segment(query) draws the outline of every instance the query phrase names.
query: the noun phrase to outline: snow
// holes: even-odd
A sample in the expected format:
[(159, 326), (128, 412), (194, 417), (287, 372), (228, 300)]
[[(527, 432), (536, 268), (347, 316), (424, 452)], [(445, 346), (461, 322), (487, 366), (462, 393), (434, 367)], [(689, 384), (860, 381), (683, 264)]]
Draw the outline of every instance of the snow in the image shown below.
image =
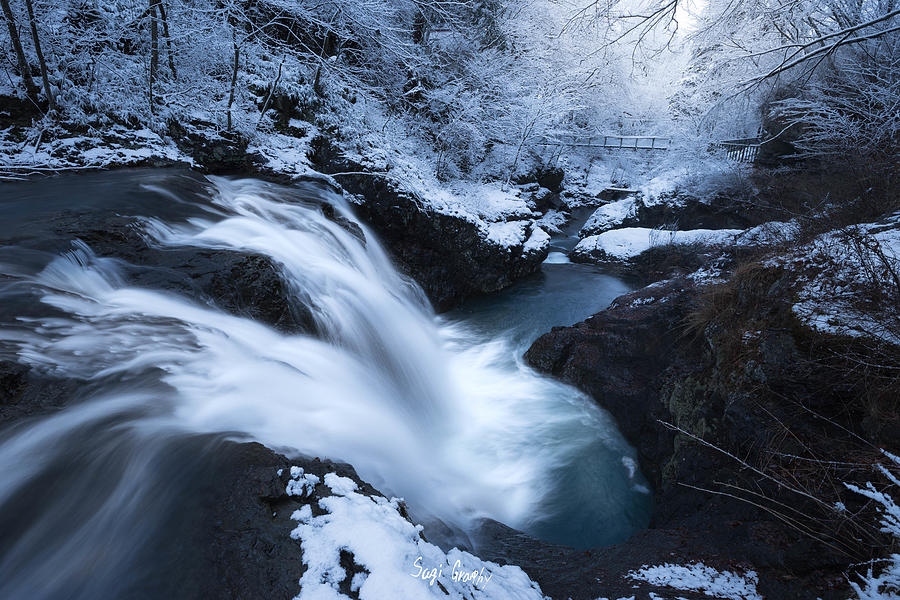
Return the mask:
[(727, 279), (727, 271), (713, 266), (702, 267), (696, 271), (687, 275), (687, 278), (691, 280), (698, 285), (706, 285), (725, 282)]
[(315, 487), (320, 481), (317, 476), (310, 474), (305, 474), (302, 468), (294, 466), (291, 469), (291, 479), (287, 484), (286, 493), (290, 496), (305, 497), (313, 493)]
[(481, 227), (483, 236), (488, 241), (507, 250), (520, 246), (526, 254), (543, 252), (549, 246), (550, 236), (539, 227), (534, 227), (526, 239), (527, 230), (533, 221), (515, 220), (483, 223)]
[(555, 210), (550, 210), (534, 223), (547, 232), (556, 234), (562, 232), (562, 228), (567, 222), (567, 216), (562, 212)]
[[(824, 333), (852, 337), (869, 337), (900, 346), (900, 326), (895, 309), (890, 306), (890, 297), (896, 302), (900, 289), (894, 277), (900, 267), (900, 212), (879, 223), (869, 223), (821, 235), (787, 255), (774, 258), (767, 263), (773, 266), (786, 266), (798, 274), (793, 311), (800, 321), (810, 328)], [(889, 300), (880, 304), (861, 301), (872, 297), (882, 296)]]
[(475, 224), (493, 241), (502, 240), (504, 246), (519, 245), (524, 241), (524, 231), (518, 240), (514, 230), (519, 225), (494, 230), (493, 225), (516, 220), (529, 221), (539, 216), (532, 212), (518, 187), (507, 187), (496, 181), (482, 181), (471, 178), (438, 178), (434, 168), (438, 158), (423, 140), (410, 133), (403, 123), (396, 120), (377, 103), (360, 101), (347, 109), (353, 112), (342, 115), (342, 127), (349, 130), (344, 134), (349, 138), (356, 137), (353, 142), (348, 141), (342, 149), (347, 158), (361, 165), (368, 171), (387, 174), (399, 188), (407, 191), (421, 201), (423, 208), (458, 217)]
[(575, 255), (588, 256), (596, 259), (629, 260), (653, 247), (671, 244), (687, 244), (720, 245), (730, 244), (742, 230), (725, 229), (721, 230), (702, 229), (679, 231), (663, 231), (654, 229), (634, 227), (610, 230), (600, 234), (587, 237), (580, 241), (573, 251)]
[(117, 125), (106, 130), (102, 139), (97, 134), (74, 135), (65, 131), (53, 129), (42, 133), (35, 129), (23, 142), (17, 142), (12, 128), (0, 130), (0, 174), (27, 173), (29, 169), (47, 169), (56, 170), (78, 168), (107, 168), (113, 166), (138, 164), (153, 159), (157, 159), (192, 164), (191, 158), (183, 154), (170, 139), (165, 138), (146, 128), (130, 129)]
[[(278, 133), (258, 134), (256, 140), (248, 146), (248, 153), (257, 153), (264, 158), (266, 167), (274, 172), (291, 176), (311, 175), (315, 174), (308, 157), (311, 142), (317, 130), (305, 123), (306, 134), (301, 138), (295, 137)], [(296, 119), (291, 120), (292, 127), (297, 127), (294, 123)]]
[(747, 230), (737, 237), (735, 241), (736, 245), (744, 247), (757, 246), (765, 246), (789, 242), (797, 237), (799, 233), (799, 225), (793, 221), (786, 222), (772, 221), (760, 225)]
[(651, 177), (647, 182), (640, 186), (640, 192), (646, 203), (650, 205), (663, 202), (665, 197), (675, 197), (675, 191), (682, 186), (682, 181), (688, 177), (691, 172), (690, 167), (687, 166), (670, 171), (666, 171), (658, 175)]
[(525, 239), (525, 233), (527, 222), (521, 221), (512, 221), (504, 222), (499, 222), (484, 224), (485, 236), (487, 240), (501, 247), (513, 247), (522, 245)]
[[(511, 188), (504, 190), (497, 184), (457, 181), (445, 186), (433, 181), (428, 187), (411, 186), (431, 207), (446, 214), (456, 214), (474, 222), (482, 221), (493, 222), (514, 219), (521, 219), (534, 217), (525, 200), (519, 197), (517, 189)], [(419, 183), (427, 183), (421, 179)]]
[[(879, 561), (872, 561), (880, 566), (876, 569), (874, 564), (870, 564), (865, 574), (857, 581), (851, 581), (850, 584), (859, 600), (895, 600), (900, 597), (900, 554), (895, 553)], [(844, 484), (848, 489), (868, 498), (876, 503), (881, 517), (881, 531), (891, 535), (895, 541), (900, 541), (900, 506), (897, 502), (897, 498), (878, 490), (870, 481), (863, 488), (849, 484)], [(878, 465), (879, 472), (893, 485), (895, 494), (900, 485), (900, 480), (882, 465)], [(900, 458), (886, 451), (882, 451), (895, 470), (900, 466)]]
[[(305, 570), (300, 580), (300, 591), (295, 600), (334, 600), (348, 598), (339, 591), (339, 585), (346, 580), (361, 600), (379, 600), (384, 598), (474, 600), (543, 600), (541, 590), (519, 567), (483, 561), (470, 553), (454, 548), (446, 552), (422, 539), (422, 526), (415, 525), (401, 515), (400, 500), (362, 494), (353, 480), (329, 472), (323, 479), (334, 495), (318, 499), (319, 516), (313, 516), (311, 506), (306, 504), (291, 515), (298, 525), (289, 535), (300, 542)], [(351, 555), (355, 573), (348, 573), (341, 564), (342, 553)], [(301, 478), (302, 469), (296, 472)]]
[(535, 227), (524, 246), (524, 253), (538, 253), (544, 251), (549, 246), (550, 236), (544, 230), (539, 227)]
[(584, 193), (595, 196), (607, 189), (621, 185), (621, 183), (618, 179), (618, 172), (617, 165), (612, 161), (598, 161), (590, 161), (586, 169), (583, 186)]
[(632, 218), (636, 217), (637, 205), (635, 198), (628, 198), (601, 206), (590, 216), (581, 230), (580, 235), (592, 235), (599, 234), (619, 226), (628, 218)]
[(334, 473), (325, 474), (325, 483), (335, 494), (346, 495), (356, 491), (357, 489), (357, 484), (351, 479), (339, 476)]
[(658, 566), (643, 566), (636, 571), (629, 572), (626, 577), (635, 580), (644, 581), (653, 585), (668, 587), (682, 591), (702, 591), (705, 595), (725, 600), (764, 600), (757, 591), (758, 575), (753, 571), (748, 571), (742, 575), (732, 571), (719, 571), (702, 563), (695, 563), (685, 566), (666, 563)]

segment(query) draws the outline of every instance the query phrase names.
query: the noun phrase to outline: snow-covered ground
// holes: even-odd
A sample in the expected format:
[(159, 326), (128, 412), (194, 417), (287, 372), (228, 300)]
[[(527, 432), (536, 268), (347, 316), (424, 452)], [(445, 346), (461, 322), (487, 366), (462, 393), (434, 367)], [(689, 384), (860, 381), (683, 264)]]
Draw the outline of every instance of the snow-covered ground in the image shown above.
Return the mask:
[(798, 273), (793, 311), (804, 324), (821, 332), (854, 337), (869, 337), (900, 346), (900, 320), (896, 308), (900, 298), (900, 212), (881, 222), (864, 224), (824, 234), (789, 254), (771, 259), (770, 264), (788, 267)]
[(71, 133), (59, 127), (50, 128), (46, 131), (39, 128), (31, 129), (21, 140), (11, 127), (0, 131), (0, 177), (8, 178), (38, 170), (60, 170), (90, 168), (105, 168), (145, 163), (151, 159), (155, 159), (192, 164), (191, 158), (180, 151), (172, 141), (147, 128), (129, 129), (119, 125), (114, 125), (102, 133), (98, 132), (79, 134)]

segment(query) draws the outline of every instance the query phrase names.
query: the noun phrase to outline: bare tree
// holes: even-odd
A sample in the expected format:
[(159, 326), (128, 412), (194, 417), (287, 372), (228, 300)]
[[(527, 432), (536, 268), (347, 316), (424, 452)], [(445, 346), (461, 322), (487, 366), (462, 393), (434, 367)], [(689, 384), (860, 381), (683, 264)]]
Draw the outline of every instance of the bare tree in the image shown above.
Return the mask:
[[(840, 48), (860, 44), (900, 32), (899, 11), (894, 0), (754, 0), (747, 2), (735, 2), (731, 0), (709, 0), (703, 15), (699, 15), (699, 28), (691, 37), (709, 45), (716, 44), (733, 49), (727, 60), (745, 60), (757, 70), (745, 82), (746, 88), (800, 67), (806, 67), (813, 70)], [(587, 21), (606, 23), (605, 44), (625, 42), (637, 45), (660, 44), (658, 33), (664, 33), (663, 44), (668, 45), (681, 27), (680, 15), (689, 10), (688, 0), (652, 0), (638, 4), (632, 0), (590, 0), (573, 13), (566, 27), (573, 28)]]
[(226, 129), (230, 131), (232, 128), (232, 108), (234, 101), (240, 61), (240, 46), (237, 41), (236, 33), (232, 32), (233, 38), (232, 42), (234, 55), (233, 58), (233, 66), (227, 106), (227, 122)]
[(9, 0), (0, 0), (0, 8), (2, 8), (8, 27), (11, 41), (13, 45), (21, 77), (25, 86), (26, 92), (29, 98), (36, 101), (38, 94), (38, 89), (33, 80), (30, 72), (30, 68), (25, 57), (14, 15), (9, 4)]
[(165, 38), (168, 63), (173, 79), (177, 79), (177, 73), (174, 61), (174, 57), (171, 40), (167, 15), (166, 10), (162, 2), (158, 0), (156, 6), (160, 14), (162, 25), (163, 37)]

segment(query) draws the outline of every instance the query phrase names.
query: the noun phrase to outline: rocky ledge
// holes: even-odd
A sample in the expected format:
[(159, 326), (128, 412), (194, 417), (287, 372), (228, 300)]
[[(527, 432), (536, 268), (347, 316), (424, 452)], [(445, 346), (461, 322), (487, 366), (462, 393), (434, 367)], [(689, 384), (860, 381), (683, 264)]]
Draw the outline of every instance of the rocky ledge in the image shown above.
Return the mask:
[(373, 228), (400, 268), (423, 288), (437, 311), (447, 310), (469, 297), (501, 290), (521, 278), (537, 271), (550, 249), (546, 243), (528, 244), (534, 233), (542, 234), (532, 223), (527, 223), (521, 243), (503, 247), (489, 240), (476, 224), (460, 216), (439, 212), (412, 192), (404, 189), (386, 173), (370, 173), (363, 167), (344, 157), (338, 148), (325, 138), (319, 138), (314, 146), (313, 162), (323, 173), (332, 174), (346, 191), (362, 199), (355, 208), (360, 219)]
[[(741, 267), (725, 282), (701, 287), (688, 277), (664, 281), (616, 299), (609, 308), (576, 325), (556, 328), (539, 338), (524, 355), (530, 365), (587, 391), (615, 417), (624, 435), (637, 448), (642, 469), (654, 485), (657, 510), (650, 528), (615, 548), (595, 552), (601, 556), (642, 555), (650, 543), (655, 550), (674, 546), (671, 552), (714, 564), (743, 565), (760, 573), (759, 591), (765, 598), (848, 598), (847, 576), (852, 564), (869, 559), (888, 543), (870, 530), (855, 538), (834, 533), (846, 528), (858, 531), (865, 500), (847, 491), (842, 482), (858, 483), (872, 477), (872, 471), (845, 466), (848, 453), (859, 458), (857, 465), (878, 463), (878, 451), (859, 442), (863, 437), (896, 452), (895, 416), (890, 426), (867, 415), (874, 408), (859, 399), (890, 404), (890, 381), (877, 379), (873, 371), (862, 377), (844, 362), (863, 351), (860, 341), (824, 337), (802, 326), (792, 314), (790, 301), (795, 277), (789, 270), (757, 263)], [(527, 569), (528, 557), (509, 556)], [(876, 392), (865, 396), (866, 385)]]

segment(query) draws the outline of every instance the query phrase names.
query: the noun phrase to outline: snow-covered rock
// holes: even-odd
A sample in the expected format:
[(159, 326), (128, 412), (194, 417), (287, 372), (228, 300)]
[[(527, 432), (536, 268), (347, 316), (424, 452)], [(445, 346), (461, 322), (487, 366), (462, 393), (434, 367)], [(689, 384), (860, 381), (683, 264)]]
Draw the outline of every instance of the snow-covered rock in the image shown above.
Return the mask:
[(546, 232), (554, 234), (561, 233), (568, 220), (568, 218), (565, 213), (555, 210), (550, 210), (539, 218), (535, 224)]
[(617, 227), (621, 226), (626, 219), (636, 217), (637, 213), (636, 198), (628, 198), (604, 205), (600, 207), (591, 215), (582, 228), (580, 232), (580, 236), (587, 236), (599, 234)]
[(549, 248), (550, 238), (549, 234), (539, 227), (534, 227), (529, 238), (525, 241), (523, 252), (527, 254), (537, 253), (541, 253)]
[(573, 258), (584, 261), (612, 262), (629, 260), (653, 247), (674, 244), (697, 244), (711, 246), (733, 244), (736, 235), (740, 234), (742, 230), (729, 229), (715, 230), (701, 229), (682, 231), (670, 231), (635, 227), (611, 230), (600, 234), (590, 236), (580, 241), (573, 251)]
[(505, 248), (520, 246), (525, 242), (526, 228), (529, 223), (525, 221), (500, 221), (496, 222), (487, 223), (483, 226), (485, 233), (485, 238), (492, 243)]
[[(543, 600), (540, 587), (517, 566), (496, 564), (455, 548), (446, 552), (422, 538), (422, 525), (415, 525), (403, 516), (400, 499), (361, 493), (352, 479), (328, 472), (324, 477), (324, 485), (331, 489), (331, 494), (318, 499), (315, 517), (311, 504), (305, 504), (290, 516), (298, 524), (289, 536), (300, 542), (305, 570), (299, 581), (300, 588), (295, 600), (342, 600), (350, 597), (341, 591), (345, 588), (360, 598), (402, 598), (406, 600), (446, 599), (453, 600)], [(291, 471), (291, 482), (303, 480), (303, 470), (295, 467)], [(296, 485), (305, 487), (305, 482)]]
[[(869, 337), (900, 346), (900, 324), (896, 312), (896, 302), (900, 301), (900, 212), (880, 222), (864, 224), (823, 234), (788, 255), (777, 257), (769, 261), (771, 265), (787, 267), (798, 274), (796, 279), (794, 313), (806, 326), (824, 333), (854, 337)], [(873, 298), (882, 298), (876, 303)]]

